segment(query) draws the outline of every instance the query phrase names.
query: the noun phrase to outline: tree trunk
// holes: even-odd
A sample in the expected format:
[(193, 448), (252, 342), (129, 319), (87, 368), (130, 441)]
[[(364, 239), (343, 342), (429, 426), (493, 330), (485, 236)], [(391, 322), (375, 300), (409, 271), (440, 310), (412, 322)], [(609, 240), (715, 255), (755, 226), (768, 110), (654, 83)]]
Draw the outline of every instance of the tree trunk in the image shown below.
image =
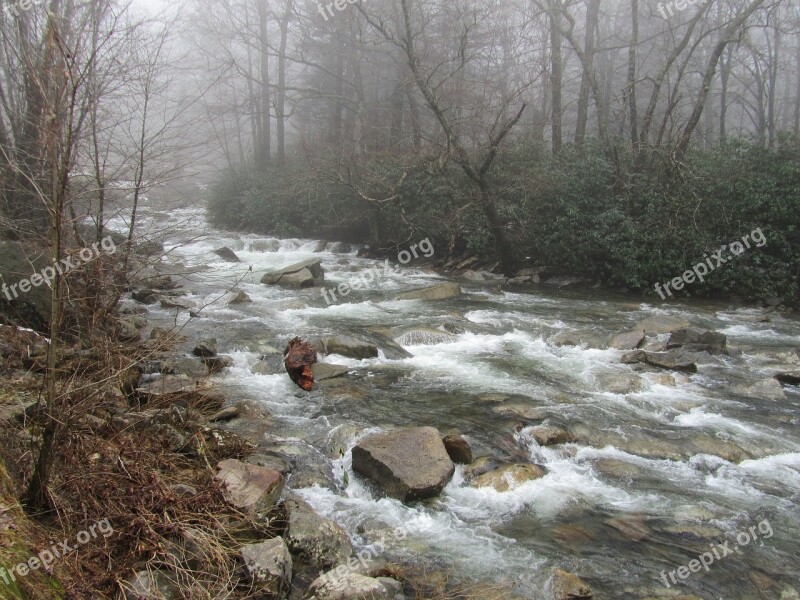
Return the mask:
[(583, 67), (579, 97), (577, 105), (577, 117), (575, 137), (576, 146), (584, 144), (588, 118), (589, 95), (591, 90), (590, 78), (593, 67), (595, 48), (595, 35), (598, 25), (600, 0), (589, 0), (587, 8), (586, 27), (584, 45), (584, 51), (586, 58), (586, 63)]

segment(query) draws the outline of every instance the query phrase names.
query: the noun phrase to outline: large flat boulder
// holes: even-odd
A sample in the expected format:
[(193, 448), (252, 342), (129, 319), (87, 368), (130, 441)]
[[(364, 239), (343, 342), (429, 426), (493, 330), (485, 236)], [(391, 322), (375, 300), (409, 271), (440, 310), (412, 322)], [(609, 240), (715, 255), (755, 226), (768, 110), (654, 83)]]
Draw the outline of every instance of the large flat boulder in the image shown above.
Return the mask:
[(349, 336), (343, 335), (326, 337), (321, 340), (325, 353), (330, 354), (336, 354), (356, 359), (360, 359), (375, 358), (379, 356), (378, 349), (375, 344)]
[(432, 427), (412, 427), (396, 429), (385, 433), (374, 434), (363, 439), (353, 448), (352, 454), (354, 471), (377, 483), (387, 495), (405, 502), (421, 499), (438, 495), (453, 475), (454, 465), (448, 454), (438, 430)]
[(450, 299), (461, 295), (462, 291), (459, 285), (454, 282), (446, 282), (437, 285), (419, 289), (399, 293), (396, 297), (397, 300), (427, 300), (425, 301)]
[(291, 287), (303, 288), (321, 285), (324, 280), (324, 272), (321, 265), (321, 259), (310, 259), (305, 261), (299, 262), (268, 273), (264, 274), (261, 280), (261, 284), (273, 284), (284, 285)]
[(634, 330), (643, 330), (648, 335), (653, 335), (669, 333), (682, 329), (688, 328), (692, 325), (683, 318), (666, 315), (654, 315), (641, 321), (634, 326)]
[(666, 345), (667, 350), (675, 348), (682, 348), (689, 351), (699, 352), (704, 351), (714, 354), (721, 354), (726, 352), (726, 336), (723, 334), (695, 327), (691, 327), (677, 330), (672, 333), (669, 338)]
[(680, 349), (674, 349), (663, 352), (645, 352), (645, 364), (665, 369), (693, 373), (697, 371), (696, 361), (699, 355)]
[(282, 473), (272, 469), (251, 464), (247, 464), (235, 459), (226, 459), (217, 464), (218, 471), (214, 479), (221, 485), (226, 500), (235, 507), (249, 514), (255, 514), (263, 510), (271, 508), (278, 500), (283, 490), (284, 480)]
[(644, 340), (645, 336), (644, 330), (636, 329), (615, 335), (609, 342), (609, 347), (611, 348), (623, 350), (632, 350), (638, 348)]

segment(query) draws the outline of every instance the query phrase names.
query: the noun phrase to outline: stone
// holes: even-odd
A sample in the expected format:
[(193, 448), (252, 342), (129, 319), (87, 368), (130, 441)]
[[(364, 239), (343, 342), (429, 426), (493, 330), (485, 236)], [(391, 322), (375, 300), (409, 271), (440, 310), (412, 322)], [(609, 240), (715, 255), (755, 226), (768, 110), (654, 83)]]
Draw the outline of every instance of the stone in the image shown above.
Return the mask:
[(665, 315), (655, 315), (638, 322), (634, 327), (635, 330), (644, 330), (646, 335), (655, 335), (669, 333), (682, 329), (691, 327), (690, 323), (682, 318)]
[(477, 476), (473, 479), (472, 484), (475, 487), (492, 487), (499, 492), (506, 492), (529, 481), (538, 479), (546, 475), (546, 470), (537, 465), (522, 463), (515, 463), (502, 466), (499, 468)]
[(296, 337), (290, 340), (284, 353), (284, 366), (291, 380), (299, 387), (305, 391), (309, 391), (313, 388), (314, 382), (314, 376), (312, 367), (317, 361), (317, 353), (315, 347), (309, 342), (299, 337)]
[(226, 262), (242, 262), (239, 258), (230, 248), (226, 247), (222, 247), (214, 251), (214, 253), (221, 258)]
[(248, 303), (252, 303), (252, 300), (247, 293), (242, 290), (232, 290), (231, 297), (227, 300), (227, 305), (236, 305)]
[(726, 352), (727, 337), (723, 334), (694, 327), (689, 328), (681, 329), (674, 331), (670, 336), (666, 345), (667, 350), (675, 348), (683, 348), (688, 351), (698, 352), (705, 351), (711, 354), (721, 354)]
[(313, 371), (315, 381), (322, 381), (344, 376), (351, 371), (347, 366), (328, 363), (321, 363), (317, 362), (312, 367), (312, 373)]
[(613, 336), (609, 342), (609, 347), (611, 348), (623, 350), (632, 350), (638, 348), (645, 339), (645, 333), (643, 329), (637, 329), (625, 332)]
[(167, 395), (186, 391), (191, 389), (193, 386), (192, 380), (186, 375), (181, 373), (173, 375), (158, 375), (139, 385), (135, 390), (138, 395), (147, 399), (151, 399)]
[(162, 308), (169, 309), (175, 308), (185, 310), (196, 310), (197, 308), (193, 303), (187, 300), (182, 300), (177, 298), (163, 297), (163, 295), (160, 299), (160, 304)]
[(200, 357), (214, 357), (217, 353), (217, 344), (216, 339), (212, 338), (202, 340), (197, 343), (193, 350), (193, 355)]
[(461, 276), (465, 279), (472, 282), (505, 283), (506, 279), (503, 275), (499, 275), (485, 271), (466, 270)]
[(592, 600), (594, 596), (589, 586), (576, 575), (560, 569), (555, 569), (551, 578), (549, 588), (551, 600)]
[(343, 528), (331, 520), (318, 515), (309, 504), (298, 498), (292, 497), (285, 502), (285, 506), (289, 513), (289, 522), (286, 534), (286, 540), (291, 553), (300, 557), (316, 569), (326, 569), (346, 561), (353, 554), (354, 549), (350, 540)]
[(514, 286), (519, 286), (534, 282), (532, 276), (522, 275), (524, 276), (519, 276), (508, 279), (508, 284)]
[(360, 359), (377, 358), (379, 355), (377, 346), (369, 342), (345, 335), (331, 336), (322, 339), (323, 347), (327, 354), (336, 354), (356, 359)]
[(450, 458), (455, 464), (468, 464), (473, 461), (472, 452), (469, 444), (465, 438), (461, 435), (452, 434), (448, 435), (443, 438), (443, 443)]
[(598, 386), (601, 390), (616, 394), (627, 394), (643, 390), (644, 385), (644, 381), (639, 375), (629, 372), (611, 372), (607, 373), (598, 373), (595, 377)]
[(240, 553), (245, 565), (251, 583), (259, 593), (267, 593), (269, 597), (284, 598), (289, 592), (291, 588), (292, 572), (292, 558), (287, 546), (282, 537), (276, 537), (259, 543), (247, 545), (241, 548)]
[(642, 363), (646, 362), (646, 352), (643, 350), (634, 350), (634, 351), (623, 354), (620, 359), (620, 363), (625, 364), (633, 364)]
[(324, 280), (324, 272), (321, 265), (321, 259), (311, 259), (290, 265), (274, 271), (269, 272), (263, 275), (261, 279), (261, 284), (280, 285), (302, 288), (320, 285)]
[(312, 583), (308, 591), (312, 594), (308, 600), (396, 600), (406, 598), (402, 594), (402, 584), (392, 579), (383, 577), (375, 578), (360, 574), (347, 568), (347, 565), (343, 565), (338, 568), (323, 574)]
[(549, 446), (567, 443), (574, 441), (574, 436), (567, 431), (557, 427), (545, 425), (540, 425), (531, 429), (531, 434), (540, 446)]
[(206, 366), (210, 374), (216, 374), (226, 369), (234, 366), (234, 361), (232, 357), (227, 355), (219, 355), (215, 356), (202, 358), (202, 361)]
[(645, 358), (648, 365), (654, 366), (665, 369), (693, 373), (697, 371), (696, 361), (697, 356), (682, 349), (675, 349), (664, 352), (649, 352), (645, 353)]
[(397, 293), (396, 300), (422, 300), (427, 301), (451, 299), (459, 296), (463, 293), (460, 287), (456, 282), (447, 282), (424, 288)]
[(159, 301), (160, 297), (157, 291), (150, 289), (146, 288), (132, 292), (131, 296), (133, 300), (142, 304), (154, 304)]
[(240, 407), (237, 405), (233, 405), (222, 409), (214, 414), (208, 418), (208, 421), (213, 423), (220, 422), (226, 422), (238, 417), (240, 414)]
[(567, 287), (572, 287), (582, 285), (587, 285), (591, 282), (584, 278), (573, 276), (568, 276), (563, 275), (551, 277), (542, 283), (545, 285), (562, 288)]
[(353, 470), (378, 484), (387, 495), (405, 502), (431, 497), (439, 494), (454, 473), (454, 466), (446, 450), (439, 433), (434, 427), (412, 427), (395, 429), (388, 432), (371, 435), (359, 441), (352, 450)]
[(800, 371), (791, 372), (787, 371), (777, 373), (773, 376), (777, 381), (783, 384), (790, 385), (800, 385)]
[(754, 398), (775, 401), (780, 401), (785, 399), (785, 394), (780, 382), (777, 379), (771, 378), (758, 381), (752, 384), (735, 386), (733, 390), (736, 394), (750, 398)]
[(120, 341), (138, 341), (140, 338), (140, 332), (135, 323), (132, 317), (123, 317), (117, 321), (117, 336)]
[(218, 473), (213, 478), (223, 487), (223, 493), (227, 501), (237, 508), (249, 514), (255, 514), (273, 507), (283, 491), (284, 479), (281, 473), (272, 469), (244, 463), (235, 459), (226, 459), (217, 464)]
[(143, 570), (136, 573), (127, 579), (122, 584), (124, 600), (176, 600), (183, 597), (180, 593), (180, 589), (173, 577), (162, 571), (154, 570)]
[(603, 349), (605, 345), (599, 336), (589, 333), (574, 331), (562, 331), (553, 336), (553, 342), (557, 347), (566, 346), (584, 346), (591, 349)]

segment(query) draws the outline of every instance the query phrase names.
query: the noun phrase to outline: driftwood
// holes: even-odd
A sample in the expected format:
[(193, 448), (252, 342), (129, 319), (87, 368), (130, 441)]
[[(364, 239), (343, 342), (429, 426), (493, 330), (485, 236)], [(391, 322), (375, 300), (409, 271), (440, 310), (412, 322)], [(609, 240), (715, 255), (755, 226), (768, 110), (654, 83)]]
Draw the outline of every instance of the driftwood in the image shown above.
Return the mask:
[(305, 391), (310, 391), (314, 384), (314, 375), (312, 370), (312, 366), (317, 360), (317, 353), (315, 347), (309, 342), (299, 337), (294, 337), (288, 344), (284, 352), (284, 366), (292, 381)]

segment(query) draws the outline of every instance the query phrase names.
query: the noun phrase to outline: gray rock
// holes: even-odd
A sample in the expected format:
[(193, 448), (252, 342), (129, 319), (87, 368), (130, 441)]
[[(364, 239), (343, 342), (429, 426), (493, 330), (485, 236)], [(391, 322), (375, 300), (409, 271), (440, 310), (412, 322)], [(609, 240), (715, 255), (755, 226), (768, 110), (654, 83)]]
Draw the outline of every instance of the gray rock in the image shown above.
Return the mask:
[(533, 283), (533, 277), (529, 276), (519, 276), (508, 279), (508, 284), (514, 286), (524, 285), (529, 283)]
[(591, 349), (604, 349), (605, 345), (599, 336), (589, 333), (574, 331), (562, 331), (553, 336), (553, 343), (557, 346), (585, 346)]
[(138, 341), (141, 334), (134, 321), (134, 317), (122, 317), (117, 323), (117, 337), (122, 341)]
[(250, 514), (254, 514), (274, 506), (283, 491), (284, 481), (282, 474), (274, 470), (259, 466), (245, 463), (235, 459), (226, 459), (217, 464), (218, 472), (214, 478), (222, 487), (226, 500), (235, 507)]
[(675, 348), (683, 348), (688, 351), (698, 352), (705, 351), (711, 354), (720, 354), (726, 352), (726, 343), (727, 339), (724, 334), (719, 333), (694, 327), (677, 330), (670, 335), (666, 345), (667, 350)]
[(267, 273), (261, 279), (261, 284), (280, 285), (285, 285), (291, 287), (309, 287), (320, 285), (324, 280), (324, 272), (321, 265), (321, 259), (310, 259), (305, 261), (291, 265), (278, 270)]
[(357, 443), (352, 452), (353, 467), (354, 471), (374, 481), (391, 497), (404, 501), (411, 501), (438, 495), (454, 473), (454, 466), (446, 450), (439, 433), (434, 427), (417, 427), (415, 428), (402, 428), (366, 437)]
[(363, 575), (347, 568), (347, 564), (322, 575), (311, 583), (309, 600), (404, 600), (405, 598), (402, 593), (402, 584), (390, 578), (374, 578)]
[(144, 288), (146, 289), (137, 290), (132, 292), (131, 296), (133, 300), (142, 304), (154, 304), (159, 301), (160, 297), (159, 293), (155, 290)]
[(443, 300), (457, 297), (461, 295), (462, 291), (459, 285), (454, 282), (446, 282), (433, 286), (399, 293), (395, 296), (397, 300), (423, 300), (427, 301), (438, 300)]
[(193, 350), (193, 355), (200, 357), (214, 357), (217, 353), (217, 344), (216, 339), (212, 338), (202, 340), (197, 343)]
[(773, 377), (778, 381), (783, 384), (790, 385), (800, 385), (800, 371), (795, 371), (793, 372), (787, 371), (784, 372), (776, 373)]
[(122, 583), (124, 600), (175, 600), (182, 598), (179, 587), (173, 577), (162, 571), (154, 570), (144, 570), (136, 573)]
[(506, 278), (502, 275), (498, 275), (490, 272), (484, 271), (466, 270), (461, 276), (465, 279), (472, 282), (502, 283), (506, 283)]
[(755, 398), (776, 401), (780, 401), (785, 399), (785, 394), (780, 382), (777, 379), (771, 378), (762, 380), (752, 384), (735, 386), (733, 390), (736, 394), (750, 398)]
[(358, 359), (374, 358), (378, 357), (378, 349), (375, 344), (349, 336), (332, 336), (323, 338), (322, 343), (325, 353), (330, 354), (337, 354), (348, 357)]
[(351, 542), (344, 529), (334, 522), (317, 514), (309, 504), (299, 498), (293, 497), (284, 502), (289, 514), (289, 522), (286, 537), (289, 548), (293, 554), (299, 556), (316, 569), (325, 569), (346, 561), (352, 555), (354, 550)]
[(565, 430), (554, 426), (544, 425), (534, 427), (531, 431), (531, 434), (540, 446), (551, 446), (570, 442), (574, 440), (574, 436)]
[(242, 262), (239, 258), (230, 248), (226, 247), (222, 247), (214, 251), (214, 255), (215, 254), (227, 262)]
[(646, 363), (646, 352), (643, 350), (635, 350), (625, 354), (621, 356), (620, 361), (623, 364), (629, 364)]
[(676, 349), (663, 352), (645, 352), (646, 364), (665, 369), (693, 373), (697, 371), (696, 361), (698, 357), (694, 354), (685, 351), (681, 349)]
[(175, 375), (162, 375), (154, 377), (136, 388), (136, 392), (141, 396), (151, 399), (171, 394), (185, 391), (191, 389), (193, 385), (192, 381), (186, 374), (177, 374)]
[(215, 356), (202, 358), (202, 361), (206, 366), (210, 374), (216, 374), (227, 368), (234, 366), (234, 361), (232, 357), (227, 355), (219, 355)]
[(248, 573), (249, 579), (259, 593), (264, 593), (276, 598), (284, 598), (289, 592), (291, 588), (292, 572), (292, 559), (288, 547), (281, 536), (255, 544), (251, 544), (243, 547), (240, 552)]
[(329, 363), (323, 363), (317, 362), (312, 367), (315, 381), (322, 381), (339, 377), (346, 375), (350, 370), (348, 367)]
[(572, 276), (555, 276), (544, 281), (544, 285), (557, 287), (561, 288), (566, 287), (571, 287), (583, 285), (587, 285), (591, 282), (584, 278)]
[(236, 305), (248, 303), (252, 303), (252, 300), (247, 293), (242, 290), (233, 290), (227, 299), (227, 305)]
[(630, 350), (638, 348), (645, 338), (644, 330), (637, 330), (639, 329), (621, 333), (613, 336), (609, 343), (609, 347), (611, 348), (623, 350)]
[(183, 300), (176, 298), (170, 298), (161, 296), (160, 300), (160, 304), (162, 308), (170, 309), (175, 308), (185, 310), (194, 310), (197, 308), (194, 303), (187, 300)]
[(237, 405), (233, 405), (222, 409), (214, 414), (208, 418), (208, 421), (213, 423), (218, 422), (223, 422), (231, 420), (238, 417), (240, 414), (240, 407)]
[(665, 315), (655, 315), (642, 320), (633, 327), (637, 330), (644, 330), (645, 334), (650, 335), (669, 333), (682, 329), (688, 328), (692, 325), (689, 322), (682, 318)]
[(451, 460), (457, 464), (470, 464), (473, 460), (472, 451), (468, 442), (462, 435), (447, 435), (442, 440), (446, 450)]

